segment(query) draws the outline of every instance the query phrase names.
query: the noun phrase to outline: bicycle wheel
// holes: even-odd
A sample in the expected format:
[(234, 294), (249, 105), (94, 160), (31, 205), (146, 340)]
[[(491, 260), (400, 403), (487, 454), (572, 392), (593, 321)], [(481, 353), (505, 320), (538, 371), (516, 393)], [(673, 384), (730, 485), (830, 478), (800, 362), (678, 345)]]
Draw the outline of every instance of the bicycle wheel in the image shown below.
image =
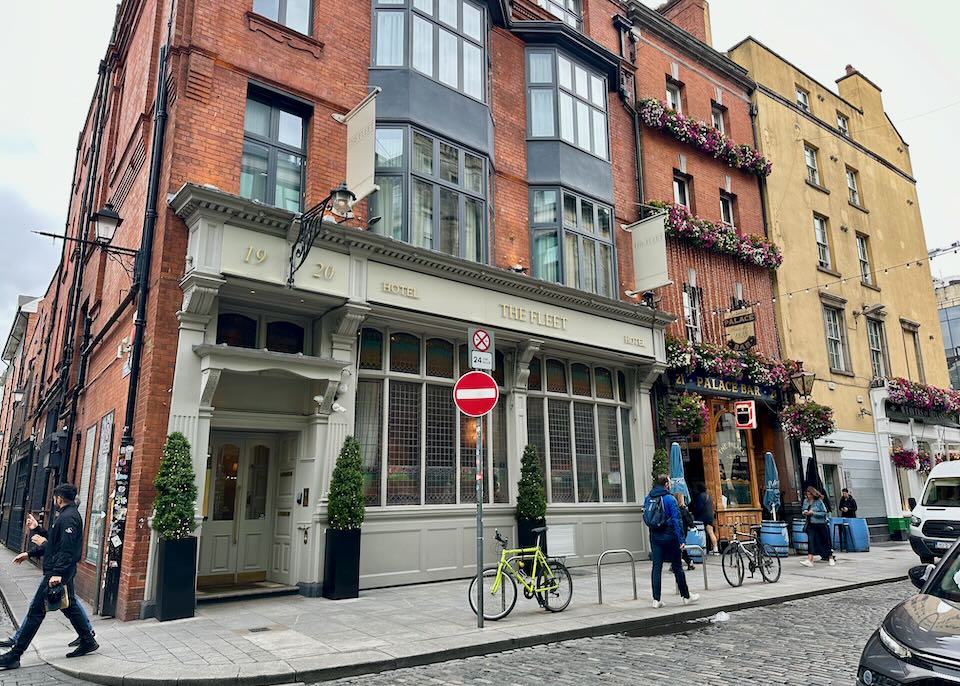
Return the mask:
[[(482, 588), (483, 596), (483, 617), (488, 620), (493, 621), (499, 620), (509, 614), (514, 607), (517, 600), (517, 586), (515, 580), (507, 573), (502, 574), (500, 586), (496, 593), (491, 592), (497, 576), (497, 566), (485, 568), (482, 576), (483, 584)], [(471, 609), (477, 615), (477, 594), (476, 590), (477, 578), (473, 577), (469, 587), (468, 596)]]
[(771, 555), (765, 546), (758, 546), (758, 561), (761, 574), (764, 580), (769, 583), (775, 583), (779, 580), (781, 573), (781, 562), (779, 557)]
[(572, 580), (569, 572), (565, 566), (557, 560), (550, 560), (548, 564), (548, 568), (540, 571), (537, 576), (536, 589), (543, 589), (537, 593), (538, 599), (545, 608), (552, 612), (561, 612), (568, 606), (572, 598)]
[(723, 571), (725, 578), (730, 585), (734, 587), (742, 585), (744, 579), (745, 569), (744, 561), (742, 552), (738, 544), (730, 544), (724, 551), (721, 559)]

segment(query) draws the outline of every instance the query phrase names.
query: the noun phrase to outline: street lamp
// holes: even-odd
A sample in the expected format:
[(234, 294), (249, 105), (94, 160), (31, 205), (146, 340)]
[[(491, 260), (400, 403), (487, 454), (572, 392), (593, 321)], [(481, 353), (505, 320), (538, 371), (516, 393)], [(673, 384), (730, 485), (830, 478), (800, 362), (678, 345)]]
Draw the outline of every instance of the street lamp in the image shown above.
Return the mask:
[(91, 220), (95, 222), (95, 233), (97, 242), (104, 245), (109, 245), (112, 241), (115, 235), (117, 229), (123, 220), (115, 210), (111, 202), (108, 201), (102, 209), (90, 216)]
[(14, 390), (12, 397), (14, 403), (16, 404), (22, 402), (24, 398), (24, 392), (21, 388), (21, 390)]
[(356, 197), (344, 181), (330, 191), (327, 197), (301, 215), (299, 232), (291, 250), (289, 274), (287, 281), (288, 287), (293, 288), (295, 274), (305, 262), (316, 238), (318, 237), (323, 227), (323, 223), (328, 212), (336, 217), (342, 218), (339, 223), (353, 217), (351, 209)]
[(352, 217), (351, 208), (357, 196), (349, 189), (345, 182), (341, 182), (330, 194), (329, 208), (332, 213), (342, 218)]
[(815, 372), (803, 371), (801, 367), (799, 371), (791, 376), (791, 384), (795, 392), (802, 397), (806, 397), (811, 396), (816, 379)]

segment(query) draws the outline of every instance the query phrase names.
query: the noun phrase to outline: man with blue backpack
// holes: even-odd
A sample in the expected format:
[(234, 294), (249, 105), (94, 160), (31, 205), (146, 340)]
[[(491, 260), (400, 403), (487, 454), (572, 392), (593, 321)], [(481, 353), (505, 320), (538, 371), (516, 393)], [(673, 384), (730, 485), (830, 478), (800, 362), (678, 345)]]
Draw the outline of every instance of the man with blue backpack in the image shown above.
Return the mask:
[(662, 566), (664, 561), (669, 561), (685, 606), (699, 601), (699, 595), (690, 593), (681, 561), (681, 552), (684, 548), (684, 538), (680, 511), (676, 500), (669, 492), (670, 480), (666, 474), (657, 477), (655, 486), (645, 498), (643, 520), (650, 530), (652, 568), (651, 577), (654, 608), (661, 608), (665, 606), (661, 599), (661, 588)]

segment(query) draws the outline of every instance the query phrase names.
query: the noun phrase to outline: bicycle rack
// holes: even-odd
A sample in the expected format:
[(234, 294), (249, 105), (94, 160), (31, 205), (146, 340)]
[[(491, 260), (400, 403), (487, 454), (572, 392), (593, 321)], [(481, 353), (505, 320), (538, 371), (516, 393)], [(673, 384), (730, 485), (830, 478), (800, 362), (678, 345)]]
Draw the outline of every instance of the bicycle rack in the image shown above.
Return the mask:
[(688, 544), (684, 547), (688, 550), (695, 549), (700, 551), (701, 560), (701, 565), (703, 573), (704, 583), (704, 590), (708, 590), (707, 559), (707, 551), (702, 546), (694, 544)]
[(602, 589), (601, 568), (602, 562), (604, 557), (610, 554), (625, 554), (630, 558), (632, 573), (633, 592), (634, 600), (638, 599), (636, 572), (636, 561), (632, 552), (626, 549), (611, 549), (601, 553), (598, 559), (597, 566), (598, 603), (602, 605)]

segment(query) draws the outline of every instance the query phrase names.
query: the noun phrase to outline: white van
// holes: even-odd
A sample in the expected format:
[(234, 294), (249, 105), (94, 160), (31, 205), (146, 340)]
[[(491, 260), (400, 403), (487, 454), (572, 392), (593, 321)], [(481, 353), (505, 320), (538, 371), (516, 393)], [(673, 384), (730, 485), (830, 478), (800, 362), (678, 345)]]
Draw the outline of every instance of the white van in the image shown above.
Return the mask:
[(913, 549), (918, 555), (923, 563), (931, 563), (950, 549), (960, 534), (960, 461), (942, 462), (934, 467), (928, 477), (920, 501), (913, 511), (911, 519), (910, 542)]

